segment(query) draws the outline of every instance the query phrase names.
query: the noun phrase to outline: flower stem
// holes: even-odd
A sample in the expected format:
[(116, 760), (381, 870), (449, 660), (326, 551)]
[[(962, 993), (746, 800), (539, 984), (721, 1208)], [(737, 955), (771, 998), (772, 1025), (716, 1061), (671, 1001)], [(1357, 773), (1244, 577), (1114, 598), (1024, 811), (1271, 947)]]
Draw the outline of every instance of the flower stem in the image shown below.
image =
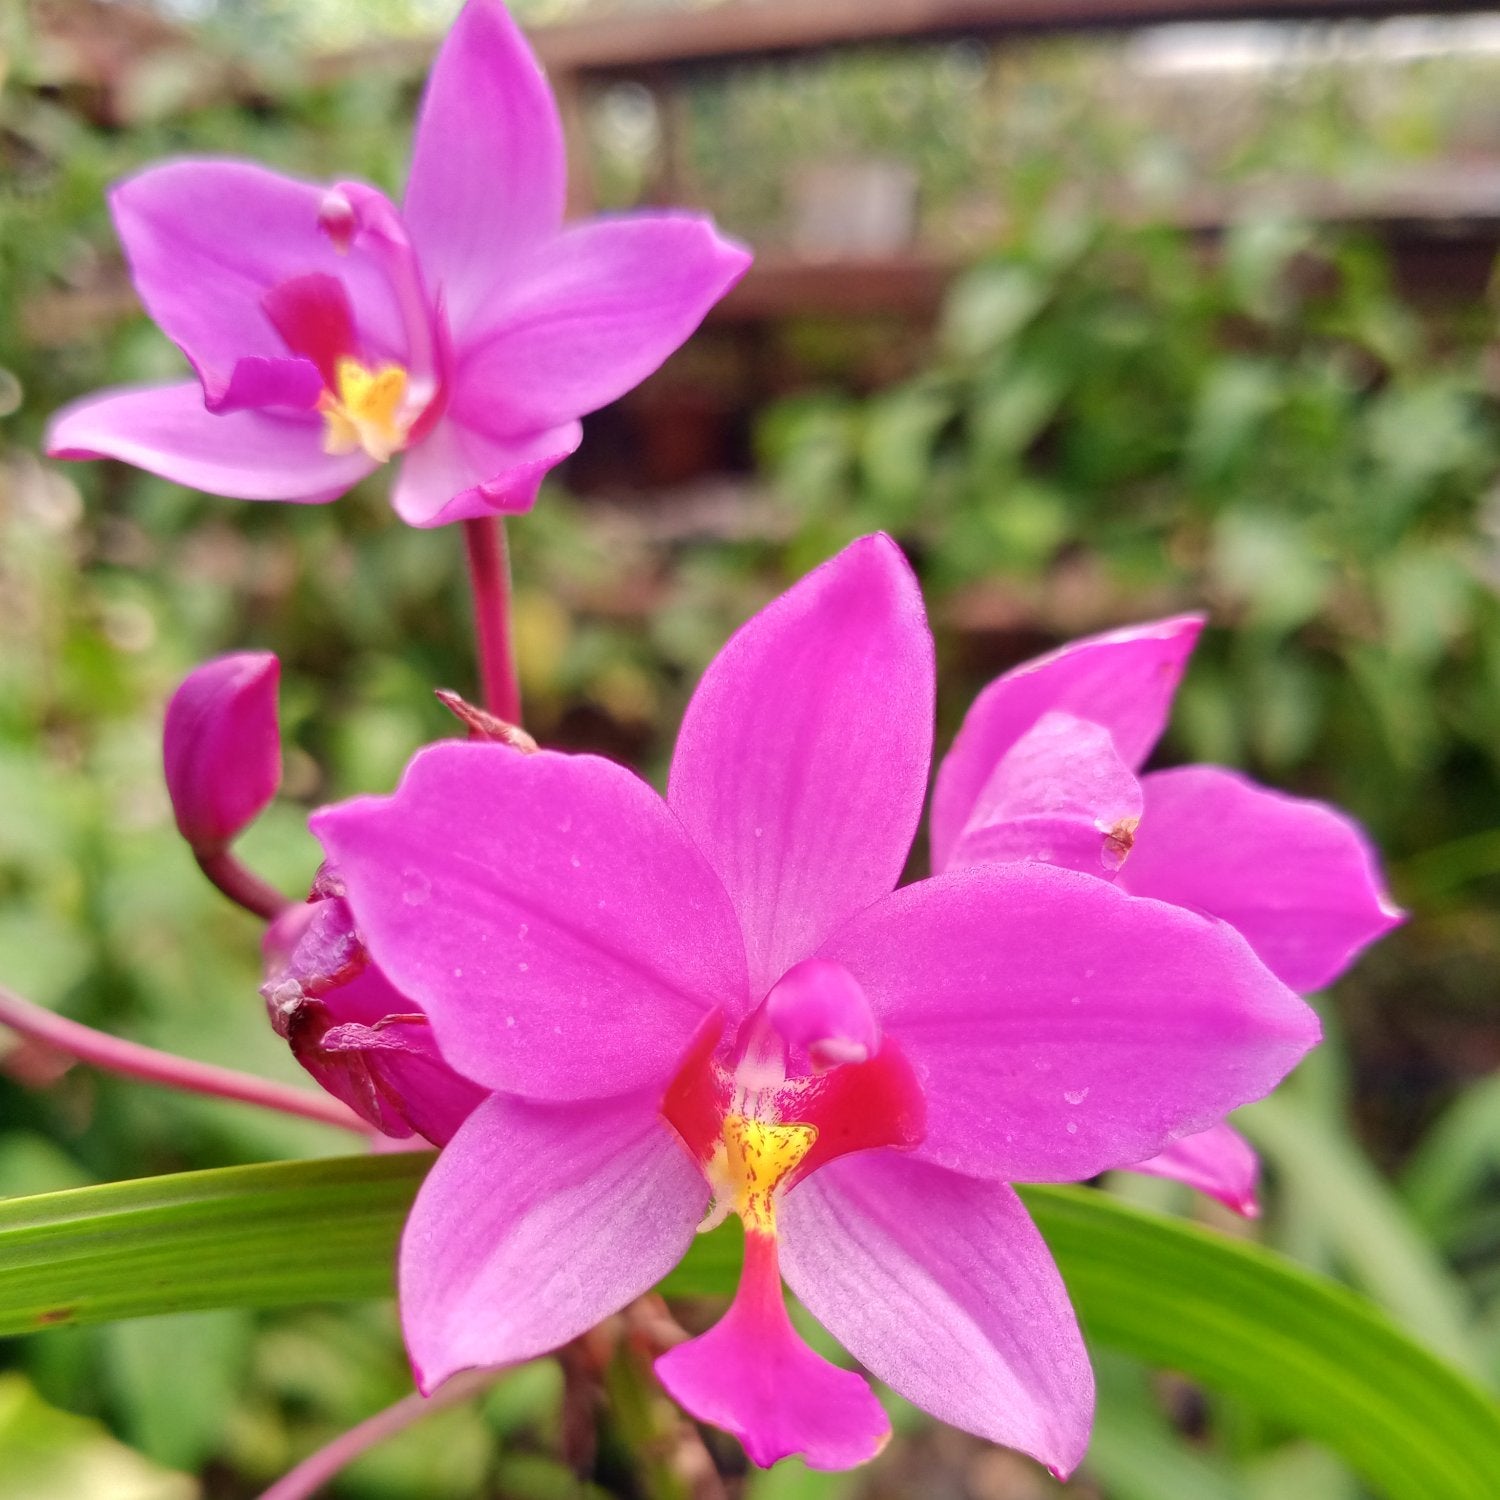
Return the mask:
[(360, 1423), (308, 1457), (264, 1493), (260, 1500), (306, 1500), (350, 1463), (369, 1450), (431, 1414), (469, 1399), (495, 1379), (495, 1371), (477, 1370), (456, 1375), (429, 1398), (415, 1392)]
[(292, 904), (279, 892), (251, 871), (229, 850), (225, 848), (212, 852), (195, 851), (195, 857), (205, 876), (230, 900), (267, 921), (272, 921)]
[(479, 664), (485, 707), (500, 720), (519, 727), (521, 720), (521, 702), (510, 633), (510, 577), (503, 521), (496, 516), (465, 520), (463, 524), (470, 578), (473, 592)]
[(369, 1135), (370, 1127), (334, 1098), (209, 1064), (201, 1063), (111, 1036), (42, 1008), (0, 985), (0, 1026), (104, 1071), (197, 1094), (229, 1099)]

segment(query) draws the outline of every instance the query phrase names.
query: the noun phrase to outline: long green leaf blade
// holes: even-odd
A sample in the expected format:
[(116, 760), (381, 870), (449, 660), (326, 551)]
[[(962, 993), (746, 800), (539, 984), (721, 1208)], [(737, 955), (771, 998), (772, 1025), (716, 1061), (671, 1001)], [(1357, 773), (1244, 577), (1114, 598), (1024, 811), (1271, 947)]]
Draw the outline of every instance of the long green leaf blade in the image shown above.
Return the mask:
[[(1259, 1248), (1129, 1207), (1090, 1190), (1051, 1187), (1025, 1189), (1026, 1200), (1058, 1260), (1090, 1339), (1248, 1401), (1298, 1432), (1327, 1443), (1392, 1500), (1493, 1500), (1500, 1463), (1500, 1412), (1482, 1392), (1352, 1293)], [(96, 1187), (0, 1203), (0, 1334), (194, 1308), (271, 1305), (388, 1295), (399, 1225), (431, 1158), (402, 1154), (226, 1169)], [(732, 1290), (740, 1254), (733, 1232), (701, 1236), (663, 1290), (711, 1295)]]

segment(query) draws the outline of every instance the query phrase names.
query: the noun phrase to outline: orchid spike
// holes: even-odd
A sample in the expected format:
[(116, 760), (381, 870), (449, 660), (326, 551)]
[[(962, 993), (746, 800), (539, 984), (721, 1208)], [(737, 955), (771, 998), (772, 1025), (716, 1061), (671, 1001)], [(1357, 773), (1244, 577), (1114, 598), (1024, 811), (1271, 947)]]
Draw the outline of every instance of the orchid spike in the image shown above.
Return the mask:
[(685, 716), (665, 800), (633, 774), (600, 758), (449, 742), (418, 753), (395, 794), (324, 808), (313, 819), (373, 960), (424, 1011), (448, 1063), (489, 1091), (441, 1154), (406, 1225), (400, 1260), (401, 1318), (420, 1388), (431, 1391), (455, 1371), (514, 1362), (557, 1348), (651, 1287), (681, 1256), (699, 1224), (738, 1214), (747, 1244), (740, 1290), (725, 1321), (657, 1362), (662, 1381), (690, 1412), (738, 1434), (759, 1464), (799, 1451), (813, 1467), (844, 1468), (879, 1451), (889, 1424), (862, 1379), (808, 1351), (785, 1317), (780, 1278), (868, 1370), (941, 1419), (1031, 1454), (1059, 1474), (1078, 1463), (1091, 1426), (1093, 1377), (1059, 1274), (1009, 1182), (1075, 1180), (1151, 1154), (1270, 1090), (1318, 1038), (1317, 1019), (1228, 926), (1098, 880), (1028, 861), (972, 866), (895, 890), (918, 824), (932, 748), (934, 650), (914, 577), (889, 538), (857, 541), (750, 620), (711, 664)]
[[(1205, 913), (1236, 928), (1272, 972), (1297, 993), (1308, 994), (1330, 983), (1371, 943), (1403, 919), (1386, 892), (1376, 856), (1358, 824), (1326, 804), (1274, 793), (1228, 770), (1203, 765), (1137, 775), (1165, 727), (1172, 700), (1203, 623), (1201, 616), (1184, 615), (1083, 639), (1005, 673), (981, 692), (938, 772), (930, 821), (934, 871), (1019, 860), (1039, 861), (1080, 871), (1130, 892)], [(1222, 1123), (1177, 1140), (1134, 1170), (1184, 1181), (1242, 1213), (1255, 1214), (1258, 1162), (1254, 1151), (1232, 1127)]]
[(745, 270), (750, 256), (697, 215), (641, 213), (562, 226), (565, 167), (557, 107), (534, 57), (500, 0), (469, 0), (437, 56), (420, 112), (408, 186), (401, 208), (364, 183), (304, 183), (237, 160), (188, 159), (148, 169), (116, 186), (110, 203), (138, 292), (152, 317), (188, 357), (197, 381), (103, 392), (74, 404), (54, 418), (47, 449), (56, 458), (115, 457), (194, 488), (245, 499), (325, 503), (401, 454), (393, 501), (400, 518), (421, 527), (530, 509), (543, 474), (579, 445), (581, 416), (616, 399), (659, 366)]

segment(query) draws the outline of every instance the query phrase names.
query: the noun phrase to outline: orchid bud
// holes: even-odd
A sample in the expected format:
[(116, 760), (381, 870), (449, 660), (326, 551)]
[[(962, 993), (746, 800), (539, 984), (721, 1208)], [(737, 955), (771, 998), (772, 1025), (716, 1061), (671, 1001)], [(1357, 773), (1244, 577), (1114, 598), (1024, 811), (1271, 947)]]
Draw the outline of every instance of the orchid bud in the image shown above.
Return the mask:
[(281, 782), (281, 756), (277, 709), (279, 662), (272, 653), (246, 652), (219, 657), (196, 668), (180, 685), (168, 705), (164, 722), (163, 751), (165, 777), (179, 830), (199, 856), (224, 848), (266, 808)]

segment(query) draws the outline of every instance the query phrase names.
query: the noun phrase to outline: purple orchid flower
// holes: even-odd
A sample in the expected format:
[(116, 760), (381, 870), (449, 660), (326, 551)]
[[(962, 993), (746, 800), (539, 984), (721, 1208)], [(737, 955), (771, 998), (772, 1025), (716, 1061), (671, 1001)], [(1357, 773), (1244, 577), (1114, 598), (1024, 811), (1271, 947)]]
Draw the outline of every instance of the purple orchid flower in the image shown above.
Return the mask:
[[(1366, 946), (1404, 919), (1385, 891), (1376, 855), (1358, 825), (1329, 805), (1274, 792), (1224, 768), (1196, 765), (1136, 776), (1165, 727), (1173, 697), (1204, 620), (1187, 614), (1082, 640), (1008, 671), (980, 692), (937, 775), (930, 823), (934, 872), (1002, 861), (1037, 860), (1081, 871), (1130, 892), (1209, 914), (1235, 927), (1277, 978), (1302, 995), (1321, 989), (1341, 974)], [(1257, 1213), (1258, 1158), (1239, 1133), (1223, 1122), (1181, 1139), (1133, 1170), (1180, 1180), (1246, 1214)]]
[(1077, 1180), (1149, 1156), (1272, 1088), (1318, 1038), (1317, 1019), (1226, 924), (1076, 872), (1029, 862), (973, 866), (895, 889), (919, 821), (932, 747), (934, 649), (914, 577), (889, 538), (858, 541), (754, 617), (711, 664), (685, 716), (665, 800), (633, 774), (600, 758), (448, 742), (419, 752), (393, 797), (356, 799), (313, 816), (369, 950), (398, 990), (419, 1003), (448, 1062), (491, 1092), (452, 1138), (422, 1188), (402, 1239), (402, 1321), (419, 1386), (430, 1392), (455, 1371), (528, 1359), (564, 1344), (654, 1285), (684, 1252), (698, 1226), (735, 1212), (745, 1224), (745, 1263), (738, 1294), (721, 1323), (657, 1361), (664, 1385), (692, 1414), (736, 1433), (758, 1464), (800, 1451), (815, 1468), (843, 1468), (874, 1455), (890, 1428), (862, 1377), (823, 1361), (800, 1341), (785, 1312), (779, 1278), (871, 1372), (940, 1419), (1031, 1454), (1060, 1474), (1079, 1462), (1092, 1420), (1093, 1376), (1060, 1276), (1009, 1182)]
[(543, 474), (579, 445), (581, 416), (614, 400), (657, 368), (746, 269), (750, 256), (694, 214), (638, 214), (562, 226), (565, 166), (558, 111), (539, 67), (500, 0), (469, 0), (437, 57), (420, 113), (406, 198), (399, 210), (377, 190), (355, 182), (320, 187), (233, 160), (185, 160), (148, 169), (115, 187), (110, 202), (137, 288), (151, 316), (186, 354), (198, 381), (106, 392), (71, 405), (54, 419), (47, 446), (54, 458), (116, 457), (190, 487), (239, 498), (317, 503), (330, 501), (398, 454), (404, 454), (392, 501), (402, 519), (421, 527), (531, 508)]

